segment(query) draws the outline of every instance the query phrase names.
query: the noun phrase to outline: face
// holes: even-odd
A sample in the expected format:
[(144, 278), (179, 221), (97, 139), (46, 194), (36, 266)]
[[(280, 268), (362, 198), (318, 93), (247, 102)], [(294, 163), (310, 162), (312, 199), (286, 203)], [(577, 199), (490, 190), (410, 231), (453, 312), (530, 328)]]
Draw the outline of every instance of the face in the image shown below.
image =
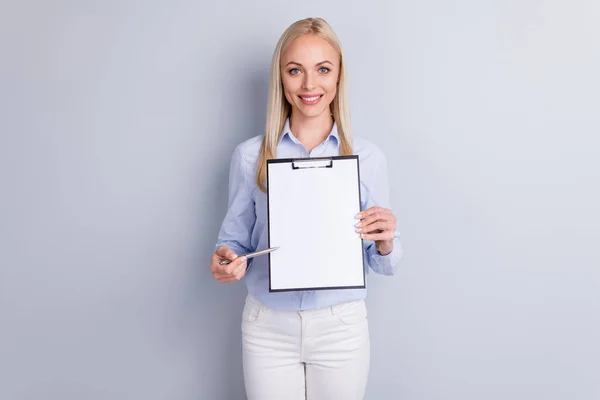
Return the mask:
[(335, 97), (337, 84), (339, 76), (339, 56), (333, 47), (324, 39), (311, 35), (304, 35), (292, 41), (282, 54), (280, 67), (284, 93), (287, 100), (292, 106), (293, 113), (299, 113), (306, 117), (315, 117), (329, 112), (329, 106)]

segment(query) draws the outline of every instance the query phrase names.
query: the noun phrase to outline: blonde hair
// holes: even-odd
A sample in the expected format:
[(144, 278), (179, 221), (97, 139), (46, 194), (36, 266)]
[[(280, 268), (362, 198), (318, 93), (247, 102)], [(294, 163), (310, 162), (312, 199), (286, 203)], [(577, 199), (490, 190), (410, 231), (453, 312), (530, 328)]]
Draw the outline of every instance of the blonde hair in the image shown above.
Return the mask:
[(340, 140), (340, 155), (352, 155), (352, 137), (350, 116), (346, 85), (346, 67), (340, 42), (330, 25), (323, 18), (307, 18), (295, 22), (286, 29), (278, 41), (272, 57), (265, 132), (260, 149), (256, 171), (256, 182), (259, 189), (266, 193), (266, 180), (267, 160), (276, 158), (276, 149), (286, 120), (291, 112), (291, 107), (284, 95), (280, 65), (281, 54), (293, 40), (301, 36), (309, 34), (325, 39), (338, 52), (340, 65), (339, 77), (336, 96), (329, 106), (337, 127)]

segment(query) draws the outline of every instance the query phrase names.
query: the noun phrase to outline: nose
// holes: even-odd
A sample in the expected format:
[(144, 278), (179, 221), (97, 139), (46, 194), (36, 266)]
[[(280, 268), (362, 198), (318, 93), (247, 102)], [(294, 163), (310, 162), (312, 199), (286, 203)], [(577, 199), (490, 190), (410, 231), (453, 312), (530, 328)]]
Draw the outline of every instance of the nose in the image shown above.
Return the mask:
[(315, 87), (314, 84), (314, 78), (312, 72), (308, 71), (307, 71), (304, 76), (305, 76), (303, 82), (302, 88), (308, 91), (310, 91)]

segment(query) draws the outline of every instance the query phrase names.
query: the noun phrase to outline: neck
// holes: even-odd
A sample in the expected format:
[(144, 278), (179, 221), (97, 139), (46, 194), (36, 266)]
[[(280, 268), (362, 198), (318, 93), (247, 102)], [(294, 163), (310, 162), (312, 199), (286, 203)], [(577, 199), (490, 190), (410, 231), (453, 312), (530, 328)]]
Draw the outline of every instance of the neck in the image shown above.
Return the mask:
[(307, 117), (298, 112), (292, 111), (290, 118), (290, 128), (296, 137), (307, 149), (312, 148), (325, 140), (325, 139), (330, 133), (333, 127), (334, 119), (328, 110), (317, 116), (313, 117)]

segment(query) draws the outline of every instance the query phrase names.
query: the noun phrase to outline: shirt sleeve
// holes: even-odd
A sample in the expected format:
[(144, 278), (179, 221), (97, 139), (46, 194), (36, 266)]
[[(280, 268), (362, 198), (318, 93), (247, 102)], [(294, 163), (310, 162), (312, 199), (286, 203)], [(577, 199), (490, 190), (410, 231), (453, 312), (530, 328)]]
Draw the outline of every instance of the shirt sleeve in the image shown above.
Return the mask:
[[(251, 235), (256, 219), (254, 202), (250, 194), (249, 181), (249, 169), (244, 161), (239, 145), (233, 153), (230, 164), (228, 192), (228, 208), (220, 229), (217, 242), (214, 249), (223, 245), (228, 247), (233, 250), (236, 254), (241, 255), (252, 251), (251, 246)], [(248, 269), (252, 265), (249, 262)]]
[[(366, 196), (366, 204), (364, 210), (374, 206), (378, 206), (391, 209), (389, 194), (389, 186), (387, 166), (387, 161), (383, 152), (379, 152), (378, 157), (379, 161), (370, 180), (367, 185)], [(374, 272), (384, 275), (392, 275), (396, 272), (397, 266), (403, 255), (403, 251), (400, 239), (396, 236), (393, 241), (394, 245), (392, 252), (386, 255), (381, 255), (377, 250), (374, 241), (364, 241), (365, 249), (369, 265)]]

